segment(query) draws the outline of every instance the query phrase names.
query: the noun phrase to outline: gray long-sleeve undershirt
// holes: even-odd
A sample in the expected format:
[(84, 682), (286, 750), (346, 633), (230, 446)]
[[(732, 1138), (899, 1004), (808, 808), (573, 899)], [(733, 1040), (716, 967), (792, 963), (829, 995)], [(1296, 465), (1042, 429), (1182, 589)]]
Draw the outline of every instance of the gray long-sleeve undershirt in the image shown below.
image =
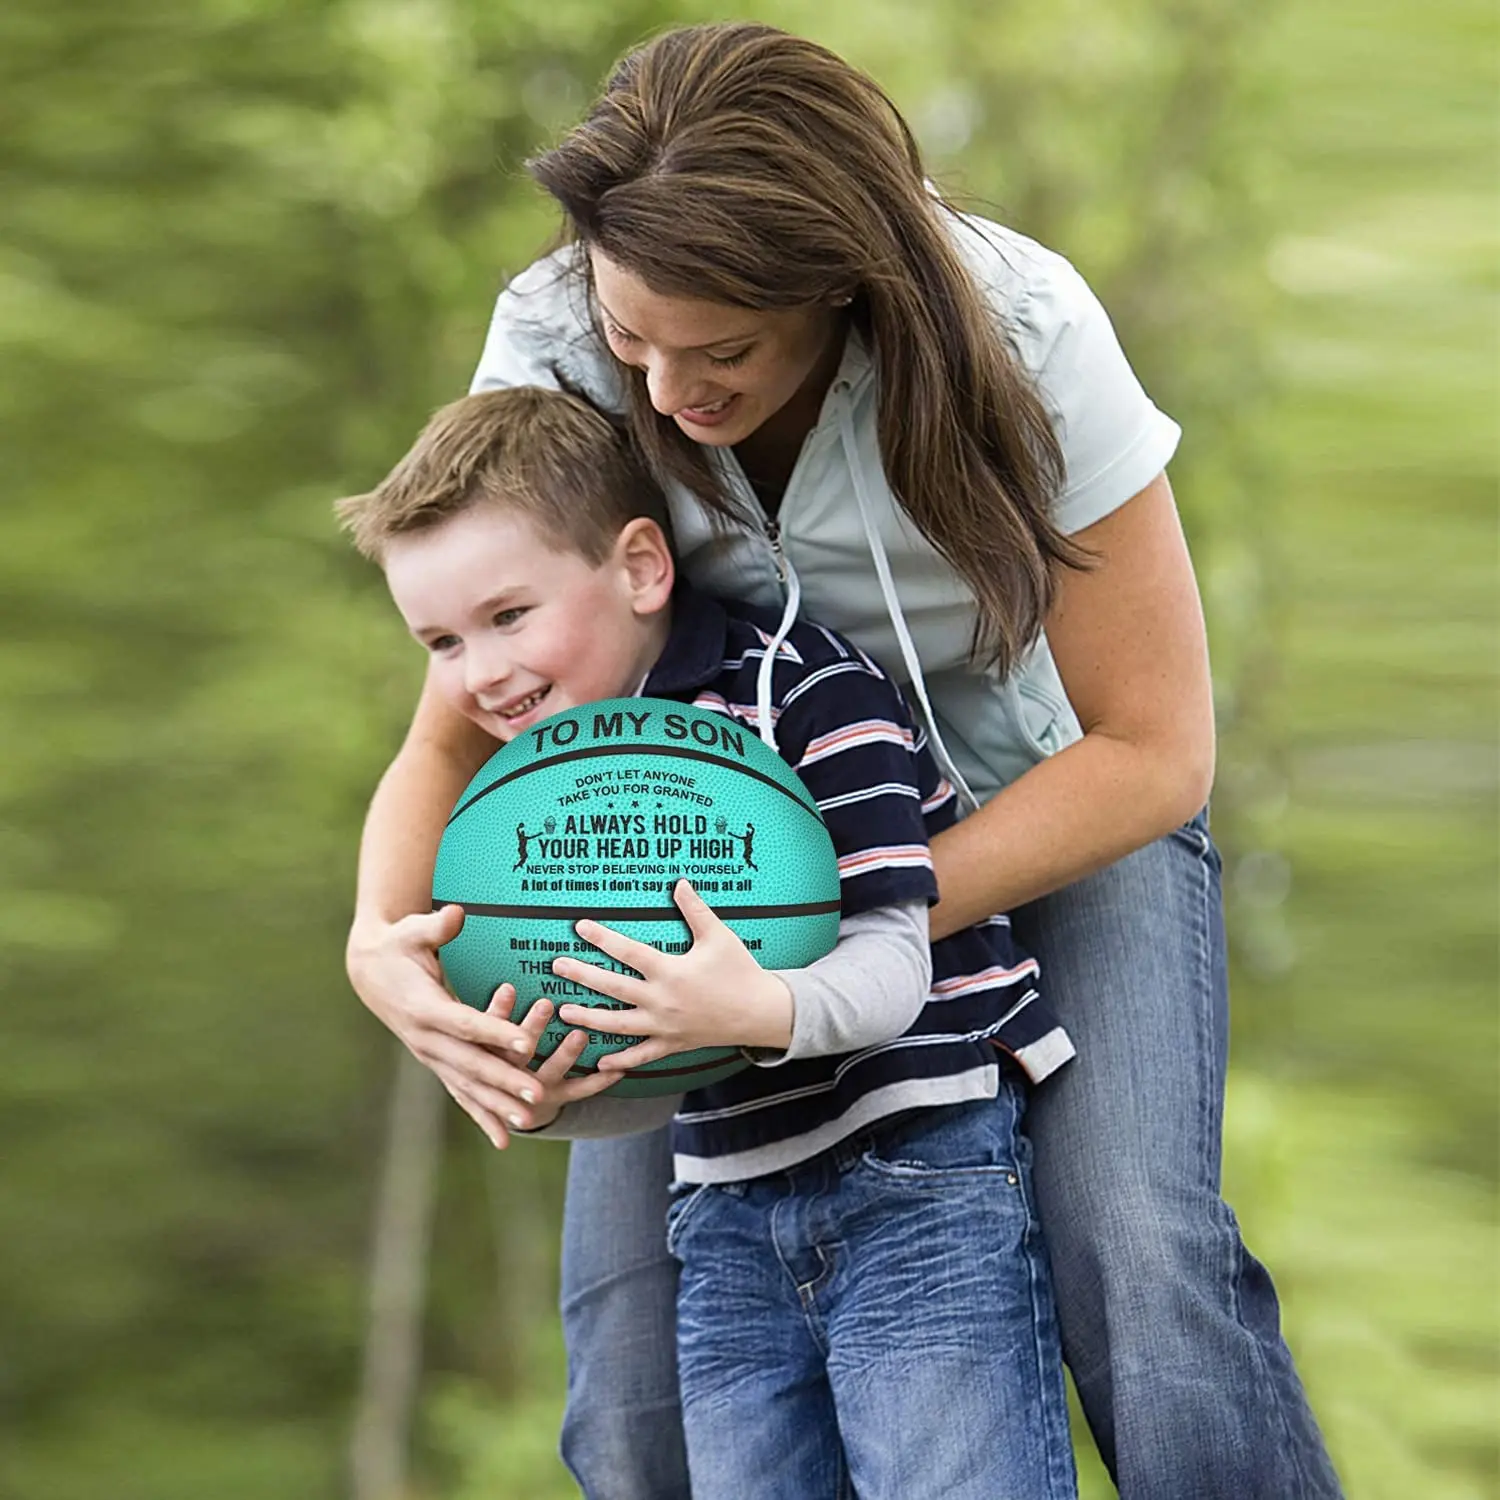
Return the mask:
[[(928, 998), (931, 981), (931, 953), (926, 902), (916, 901), (860, 913), (841, 922), (838, 941), (832, 952), (804, 968), (773, 971), (787, 983), (794, 1002), (792, 1042), (786, 1050), (755, 1049), (751, 1057), (758, 1066), (773, 1067), (788, 1061), (847, 1053), (891, 1039), (908, 1030)], [(607, 1092), (567, 1106), (553, 1123), (524, 1135), (546, 1139), (584, 1139), (640, 1133), (666, 1124), (681, 1103), (681, 1094), (647, 1099), (620, 1099)]]

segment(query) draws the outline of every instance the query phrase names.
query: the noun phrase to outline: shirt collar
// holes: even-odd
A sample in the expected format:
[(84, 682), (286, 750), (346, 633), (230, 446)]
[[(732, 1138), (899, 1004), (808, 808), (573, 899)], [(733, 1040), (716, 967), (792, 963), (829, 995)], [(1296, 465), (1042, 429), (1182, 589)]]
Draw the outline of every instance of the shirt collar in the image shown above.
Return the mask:
[(719, 601), (679, 579), (671, 599), (672, 618), (667, 641), (659, 658), (648, 674), (639, 692), (644, 696), (672, 697), (693, 692), (715, 679), (723, 670), (728, 619), (725, 609)]

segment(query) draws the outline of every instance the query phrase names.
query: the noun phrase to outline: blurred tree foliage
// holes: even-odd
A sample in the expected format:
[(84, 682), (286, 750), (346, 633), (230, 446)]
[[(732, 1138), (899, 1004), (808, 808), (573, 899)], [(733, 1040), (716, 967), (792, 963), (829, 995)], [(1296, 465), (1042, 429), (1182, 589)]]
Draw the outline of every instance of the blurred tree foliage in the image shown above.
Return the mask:
[[(7, 998), (0, 1027), (0, 1500), (239, 1500), (340, 1494), (363, 1328), (366, 1246), (392, 1048), (347, 992), (340, 961), (360, 811), (409, 711), (421, 670), (372, 573), (336, 537), (328, 502), (381, 474), (431, 408), (465, 387), (495, 290), (554, 233), (553, 216), (519, 171), (526, 154), (575, 119), (617, 53), (652, 29), (714, 14), (685, 0), (136, 0), (15, 0), (0, 13), (0, 392), (8, 487), (0, 534), (0, 980)], [(1071, 0), (1059, 5), (776, 0), (754, 14), (827, 42), (883, 80), (915, 124), (945, 185), (1070, 255), (1101, 292), (1148, 387), (1189, 433), (1174, 472), (1210, 608), (1225, 746), (1217, 827), (1230, 847), (1240, 985), (1230, 1176), (1245, 1216), (1283, 1278), (1294, 1335), (1340, 1456), (1369, 1495), (1478, 1496), (1492, 1467), (1493, 1278), (1472, 1255), (1487, 1202), (1472, 1186), (1493, 1164), (1492, 1005), (1493, 789), (1488, 777), (1484, 507), (1494, 491), (1490, 449), (1438, 444), (1367, 369), (1370, 310), (1414, 325), (1403, 278), (1441, 242), (1455, 287), (1478, 278), (1471, 178), (1417, 192), (1423, 162), (1452, 159), (1475, 97), (1444, 85), (1442, 109), (1414, 87), (1396, 101), (1427, 127), (1408, 139), (1410, 193), (1363, 224), (1383, 163), (1339, 110), (1394, 53), (1347, 57), (1342, 28), (1219, 0)], [(426, 1495), (569, 1494), (550, 1457), (560, 1374), (550, 1304), (561, 1151), (489, 1153), (451, 1110), (427, 1331)], [(1402, 506), (1437, 465), (1458, 541), (1440, 553)], [(1433, 969), (1372, 938), (1369, 911), (1394, 936), (1410, 898), (1446, 957)], [(1400, 1159), (1422, 1173), (1428, 1193), (1387, 1208), (1375, 1165)], [(1390, 1260), (1443, 1267), (1464, 1308), (1442, 1305), (1441, 1277), (1418, 1296)], [(1420, 733), (1393, 734), (1376, 703), (1395, 672)], [(1449, 1054), (1405, 1044), (1437, 1026), (1473, 1059), (1449, 1092)], [(1472, 413), (1494, 371), (1474, 361), (1446, 398)], [(1328, 202), (1316, 159), (1333, 141), (1348, 192)], [(1451, 0), (1453, 29), (1482, 48), (1491, 22)], [(1398, 589), (1402, 608), (1372, 635), (1360, 611)], [(1441, 565), (1445, 588), (1409, 590), (1410, 561)], [(1350, 519), (1370, 505), (1399, 530), (1395, 546)], [(1326, 305), (1364, 274), (1384, 301)], [(1384, 1077), (1392, 1053), (1416, 1067), (1418, 1089)], [(1430, 790), (1392, 804), (1391, 779)], [(1294, 867), (1311, 899), (1287, 900)]]

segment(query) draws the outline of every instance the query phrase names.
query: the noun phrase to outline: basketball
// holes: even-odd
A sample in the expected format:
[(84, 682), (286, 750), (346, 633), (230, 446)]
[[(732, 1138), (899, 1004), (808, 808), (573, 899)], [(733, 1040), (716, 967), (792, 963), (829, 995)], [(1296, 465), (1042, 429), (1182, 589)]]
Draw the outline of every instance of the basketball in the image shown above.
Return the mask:
[[(613, 699), (560, 712), (526, 730), (493, 755), (462, 794), (443, 834), (434, 877), (434, 908), (455, 903), (466, 911), (462, 933), (439, 951), (446, 978), (460, 1000), (483, 1010), (503, 981), (517, 988), (516, 1022), (538, 997), (618, 1010), (630, 1007), (553, 975), (552, 960), (565, 952), (598, 966), (632, 973), (578, 937), (572, 925), (585, 916), (664, 951), (686, 951), (692, 938), (671, 897), (675, 882), (684, 876), (766, 969), (802, 967), (831, 951), (837, 937), (840, 907), (837, 857), (817, 806), (796, 774), (757, 734), (728, 715), (659, 698)], [(748, 1066), (738, 1048), (706, 1048), (670, 1056), (624, 1074), (612, 1093), (643, 1098), (704, 1086)], [(576, 1068), (592, 1072), (601, 1056), (634, 1044), (640, 1038), (593, 1032)], [(571, 1028), (554, 1018), (539, 1044), (537, 1061), (550, 1054)]]

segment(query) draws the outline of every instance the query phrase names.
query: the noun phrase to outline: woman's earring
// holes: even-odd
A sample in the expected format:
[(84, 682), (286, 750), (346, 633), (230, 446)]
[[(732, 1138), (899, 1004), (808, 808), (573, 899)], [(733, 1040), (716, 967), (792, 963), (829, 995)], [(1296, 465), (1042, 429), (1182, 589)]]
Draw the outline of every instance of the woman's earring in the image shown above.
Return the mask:
[(845, 295), (833, 299), (831, 305), (837, 308), (847, 307), (852, 304), (853, 299), (853, 295)]

